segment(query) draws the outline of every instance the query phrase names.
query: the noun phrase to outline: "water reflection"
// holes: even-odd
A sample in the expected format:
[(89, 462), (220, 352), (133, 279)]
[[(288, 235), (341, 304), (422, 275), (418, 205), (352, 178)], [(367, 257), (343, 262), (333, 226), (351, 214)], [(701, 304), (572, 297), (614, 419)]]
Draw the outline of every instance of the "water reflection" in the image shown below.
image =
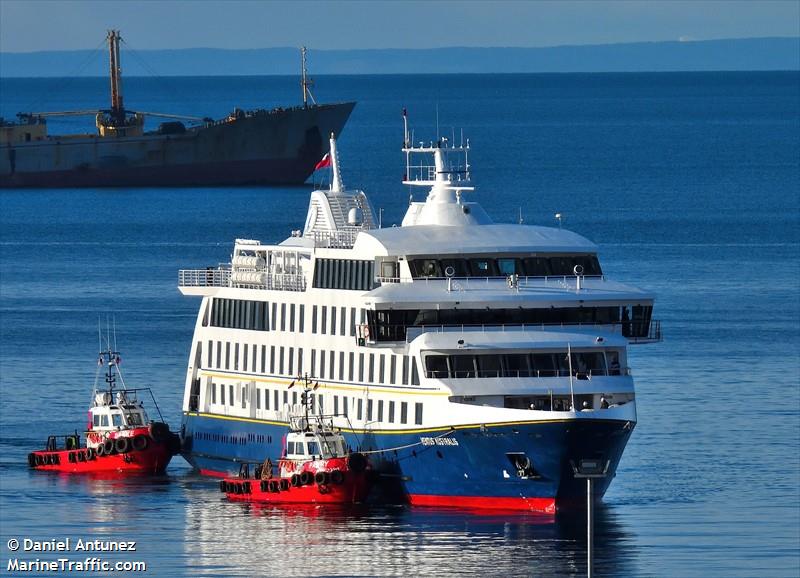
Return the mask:
[[(259, 574), (278, 574), (287, 576), (404, 574), (410, 572), (421, 575), (483, 574), (526, 575), (586, 575), (585, 518), (579, 514), (562, 517), (522, 514), (515, 512), (467, 512), (456, 510), (397, 507), (361, 507), (277, 506), (227, 502), (213, 484), (202, 490), (195, 486), (187, 497), (193, 504), (185, 508), (186, 524), (185, 548), (195, 572), (208, 575)], [(610, 507), (600, 506), (596, 514), (596, 571), (602, 575), (626, 575), (634, 572), (634, 554), (631, 550), (632, 540)]]

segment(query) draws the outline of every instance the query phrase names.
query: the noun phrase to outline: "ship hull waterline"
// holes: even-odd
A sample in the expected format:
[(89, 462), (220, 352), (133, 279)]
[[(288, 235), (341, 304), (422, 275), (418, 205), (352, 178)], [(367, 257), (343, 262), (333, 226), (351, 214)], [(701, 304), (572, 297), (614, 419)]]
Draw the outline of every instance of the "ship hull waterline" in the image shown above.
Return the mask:
[(356, 103), (351, 102), (263, 113), (204, 127), (190, 128), (184, 133), (171, 135), (147, 134), (138, 137), (52, 136), (44, 140), (0, 145), (0, 188), (153, 187), (292, 184), (303, 184), (312, 173), (316, 164), (328, 150), (328, 137), (331, 133), (340, 134)]
[[(601, 498), (609, 486), (635, 423), (630, 420), (553, 420), (497, 425), (460, 426), (452, 430), (388, 432), (342, 432), (350, 445), (367, 452), (385, 451), (369, 454), (374, 468), (381, 476), (372, 498), (422, 506), (484, 510), (513, 510), (551, 514), (583, 507), (586, 499), (586, 481), (574, 477), (572, 465), (582, 459), (597, 458), (609, 461), (607, 476), (594, 482), (595, 497)], [(191, 412), (184, 415), (183, 457), (203, 475), (224, 477), (236, 474), (241, 463), (257, 463), (279, 454), (286, 425), (281, 423)], [(535, 472), (529, 477), (520, 477), (508, 455), (521, 453), (531, 458)], [(251, 439), (265, 442), (250, 443)]]

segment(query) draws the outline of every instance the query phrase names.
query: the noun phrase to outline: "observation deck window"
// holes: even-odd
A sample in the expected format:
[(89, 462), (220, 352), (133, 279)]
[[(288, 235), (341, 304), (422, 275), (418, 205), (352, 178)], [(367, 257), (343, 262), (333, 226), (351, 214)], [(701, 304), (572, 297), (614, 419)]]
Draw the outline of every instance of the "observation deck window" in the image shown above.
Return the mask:
[[(570, 375), (570, 362), (567, 351), (503, 354), (455, 354), (451, 355), (429, 354), (424, 357), (426, 377), (437, 379), (455, 378), (546, 377), (564, 377)], [(579, 379), (589, 379), (593, 376), (603, 376), (626, 375), (628, 371), (622, 369), (619, 364), (620, 352), (615, 350), (603, 351), (573, 351), (571, 362), (572, 374)]]

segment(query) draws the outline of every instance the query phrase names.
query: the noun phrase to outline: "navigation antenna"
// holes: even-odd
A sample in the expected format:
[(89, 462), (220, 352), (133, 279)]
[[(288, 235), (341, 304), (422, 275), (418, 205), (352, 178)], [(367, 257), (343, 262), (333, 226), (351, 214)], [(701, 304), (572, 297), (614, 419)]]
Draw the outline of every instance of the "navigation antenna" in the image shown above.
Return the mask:
[(310, 98), (313, 104), (317, 104), (309, 87), (313, 84), (313, 79), (307, 77), (307, 69), (306, 65), (307, 57), (306, 58), (307, 51), (306, 46), (301, 46), (301, 84), (303, 96), (303, 106), (308, 108), (308, 98)]

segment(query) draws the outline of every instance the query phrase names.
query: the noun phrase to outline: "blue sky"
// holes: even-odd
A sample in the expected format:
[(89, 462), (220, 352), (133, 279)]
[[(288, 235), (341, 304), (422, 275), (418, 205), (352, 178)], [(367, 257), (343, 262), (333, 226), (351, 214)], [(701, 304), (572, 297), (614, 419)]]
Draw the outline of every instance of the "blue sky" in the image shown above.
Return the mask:
[(717, 1), (487, 1), (320, 1), (153, 0), (0, 0), (0, 51), (17, 52), (95, 48), (102, 41), (107, 28), (120, 28), (127, 42), (138, 49), (207, 47), (230, 48), (257, 48), (306, 45), (315, 49), (444, 47), (449, 46), (543, 46), (672, 40), (685, 40), (800, 35), (800, 0)]

